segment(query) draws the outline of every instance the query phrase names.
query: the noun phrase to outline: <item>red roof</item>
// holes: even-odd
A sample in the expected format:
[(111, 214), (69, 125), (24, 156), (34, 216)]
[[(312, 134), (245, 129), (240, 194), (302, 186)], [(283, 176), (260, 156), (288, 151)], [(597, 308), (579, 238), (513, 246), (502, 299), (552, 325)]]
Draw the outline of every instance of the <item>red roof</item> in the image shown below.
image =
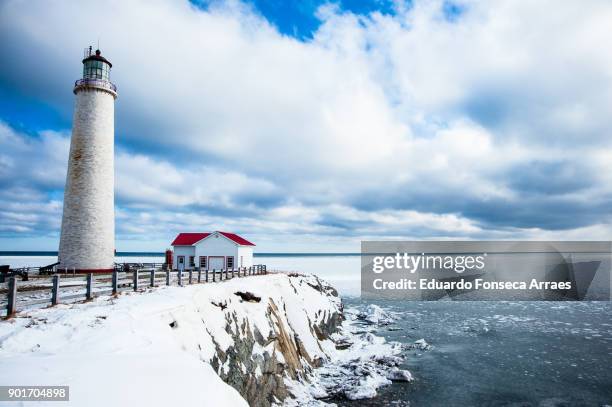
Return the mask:
[[(204, 232), (200, 233), (179, 233), (171, 244), (173, 246), (190, 246), (209, 236), (212, 233), (208, 232)], [(239, 245), (248, 246), (254, 246), (256, 245), (238, 235), (233, 233), (223, 232), (219, 231), (218, 233), (233, 241), (235, 243)]]

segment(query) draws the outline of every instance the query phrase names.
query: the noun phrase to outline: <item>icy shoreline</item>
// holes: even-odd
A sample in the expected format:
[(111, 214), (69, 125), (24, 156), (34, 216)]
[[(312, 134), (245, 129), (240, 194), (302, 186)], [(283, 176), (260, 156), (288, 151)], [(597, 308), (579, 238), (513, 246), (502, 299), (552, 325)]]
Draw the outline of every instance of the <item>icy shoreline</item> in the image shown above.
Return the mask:
[(411, 381), (411, 373), (398, 369), (402, 347), (397, 343), (389, 343), (374, 334), (377, 327), (388, 323), (392, 317), (377, 307), (365, 310), (363, 315), (354, 310), (343, 311), (341, 301), (333, 287), (314, 276), (276, 274), (197, 286), (160, 288), (147, 293), (100, 297), (90, 302), (36, 310), (0, 324), (0, 383), (8, 384), (70, 385), (70, 402), (62, 405), (115, 406), (145, 405), (151, 407), (173, 404), (186, 406), (213, 403), (223, 406), (258, 405), (326, 405), (329, 400), (345, 398), (353, 400), (374, 397), (378, 388), (395, 380)]
[(345, 320), (339, 330), (331, 336), (336, 345), (337, 351), (331, 353), (326, 363), (313, 371), (306, 382), (290, 383), (290, 387), (296, 398), (285, 400), (284, 407), (309, 406), (334, 406), (333, 400), (357, 400), (375, 398), (379, 388), (390, 384), (394, 381), (409, 382), (413, 380), (411, 373), (398, 367), (403, 360), (402, 354), (406, 347), (398, 342), (388, 342), (382, 337), (375, 334), (379, 329), (392, 323), (395, 319), (392, 314), (375, 305), (371, 305), (362, 310), (355, 308), (344, 310)]

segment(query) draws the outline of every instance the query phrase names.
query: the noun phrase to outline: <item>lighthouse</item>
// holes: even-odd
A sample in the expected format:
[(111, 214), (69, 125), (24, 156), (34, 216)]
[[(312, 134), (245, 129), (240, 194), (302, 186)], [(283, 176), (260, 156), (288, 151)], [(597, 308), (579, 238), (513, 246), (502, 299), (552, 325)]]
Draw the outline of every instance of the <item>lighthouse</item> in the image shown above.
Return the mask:
[(113, 270), (115, 245), (114, 238), (114, 103), (117, 96), (116, 86), (110, 81), (110, 72), (112, 65), (98, 50), (92, 53), (92, 46), (85, 50), (82, 78), (77, 80), (74, 87), (75, 101), (72, 132), (65, 190), (60, 242), (58, 256), (58, 269), (80, 272), (105, 272)]

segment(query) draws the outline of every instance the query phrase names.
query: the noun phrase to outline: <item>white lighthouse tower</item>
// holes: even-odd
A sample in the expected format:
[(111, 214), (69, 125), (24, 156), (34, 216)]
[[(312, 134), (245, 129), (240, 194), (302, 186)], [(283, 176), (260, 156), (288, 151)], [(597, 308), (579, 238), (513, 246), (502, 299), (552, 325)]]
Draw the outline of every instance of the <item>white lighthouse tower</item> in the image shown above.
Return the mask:
[(114, 102), (117, 97), (117, 87), (110, 81), (110, 71), (112, 64), (102, 56), (99, 50), (93, 52), (90, 46), (85, 52), (83, 62), (83, 77), (75, 82), (74, 92), (76, 99), (65, 192), (59, 251), (58, 269), (80, 272), (102, 272), (111, 271), (114, 266)]

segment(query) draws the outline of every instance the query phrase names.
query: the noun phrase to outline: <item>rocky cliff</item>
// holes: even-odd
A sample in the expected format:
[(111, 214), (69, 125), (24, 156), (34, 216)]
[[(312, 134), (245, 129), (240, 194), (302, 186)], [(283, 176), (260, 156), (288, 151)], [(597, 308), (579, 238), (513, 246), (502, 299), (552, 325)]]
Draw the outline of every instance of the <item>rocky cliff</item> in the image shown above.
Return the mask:
[[(221, 378), (233, 387), (253, 406), (268, 406), (282, 401), (291, 396), (285, 380), (307, 381), (313, 368), (321, 366), (329, 357), (328, 352), (336, 347), (330, 336), (338, 330), (343, 319), (341, 302), (335, 289), (315, 276), (294, 275), (267, 276), (268, 283), (259, 287), (253, 287), (247, 292), (236, 292), (227, 298), (219, 299), (217, 312), (223, 313), (225, 323), (223, 338), (217, 339), (215, 334), (210, 335), (215, 347), (215, 353), (209, 361)], [(262, 313), (257, 318), (249, 317), (255, 313)]]

